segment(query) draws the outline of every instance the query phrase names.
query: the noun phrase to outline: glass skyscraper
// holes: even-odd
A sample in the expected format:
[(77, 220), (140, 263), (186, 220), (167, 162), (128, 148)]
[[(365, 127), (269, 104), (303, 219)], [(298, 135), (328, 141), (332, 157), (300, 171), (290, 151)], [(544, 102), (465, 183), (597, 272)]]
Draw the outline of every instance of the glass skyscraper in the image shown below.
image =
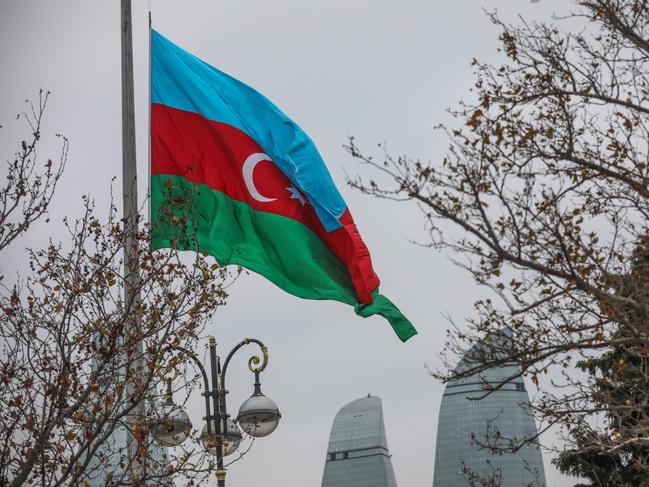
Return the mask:
[[(498, 481), (488, 485), (498, 485), (502, 487), (542, 487), (546, 485), (540, 448), (535, 444), (528, 444), (515, 453), (495, 453), (488, 449), (481, 448), (476, 442), (485, 443), (487, 433), (492, 443), (498, 437), (498, 446), (506, 446), (508, 439), (528, 438), (537, 432), (535, 422), (525, 405), (530, 401), (522, 376), (505, 384), (502, 388), (479, 400), (468, 399), (481, 397), (486, 393), (485, 384), (496, 386), (520, 370), (512, 365), (487, 370), (481, 374), (449, 382), (442, 398), (438, 424), (433, 487), (466, 487), (472, 485), (469, 478)], [(469, 366), (472, 354), (489, 345), (482, 343), (473, 347), (458, 364), (456, 370), (462, 370)], [(508, 339), (507, 335), (501, 334), (502, 339)]]
[[(99, 449), (89, 464), (87, 471), (88, 475), (84, 482), (87, 487), (104, 487), (112, 485), (129, 485), (129, 480), (125, 465), (128, 461), (128, 433), (124, 427), (118, 427)], [(153, 477), (162, 473), (168, 457), (166, 448), (153, 442), (150, 446), (148, 460), (148, 474)], [(173, 486), (171, 478), (157, 479), (156, 486)]]
[(348, 403), (336, 415), (331, 429), (322, 483), (322, 487), (397, 487), (387, 443), (380, 397), (368, 396)]

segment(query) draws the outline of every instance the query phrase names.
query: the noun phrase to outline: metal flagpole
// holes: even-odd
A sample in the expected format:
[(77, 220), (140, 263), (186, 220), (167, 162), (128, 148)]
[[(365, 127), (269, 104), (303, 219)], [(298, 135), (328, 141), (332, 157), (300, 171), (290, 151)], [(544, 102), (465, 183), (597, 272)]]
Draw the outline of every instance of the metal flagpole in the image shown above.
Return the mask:
[[(127, 345), (126, 350), (133, 350), (134, 355), (130, 356), (126, 387), (127, 398), (143, 397), (141, 387), (142, 369), (139, 365), (143, 352), (143, 345), (141, 341), (139, 321), (136, 310), (139, 299), (139, 285), (138, 216), (136, 151), (134, 104), (133, 54), (132, 45), (132, 13), (130, 0), (121, 0), (121, 57), (122, 79), (122, 145), (123, 213), (125, 235), (124, 246), (124, 273), (125, 277), (124, 294), (125, 309), (129, 314), (124, 335)], [(140, 485), (144, 479), (146, 468), (146, 455), (140, 455), (139, 435), (130, 430), (127, 440), (127, 448), (130, 465), (129, 477), (132, 485)], [(131, 428), (143, 428), (144, 412), (144, 400), (139, 400), (132, 412)]]
[(148, 128), (147, 133), (148, 149), (147, 147), (148, 155), (148, 166), (147, 173), (148, 189), (147, 193), (148, 205), (148, 221), (151, 225), (151, 108), (152, 74), (152, 25), (151, 2), (149, 0), (148, 17), (148, 24), (149, 32), (148, 30), (149, 47), (148, 70), (149, 75), (148, 80)]

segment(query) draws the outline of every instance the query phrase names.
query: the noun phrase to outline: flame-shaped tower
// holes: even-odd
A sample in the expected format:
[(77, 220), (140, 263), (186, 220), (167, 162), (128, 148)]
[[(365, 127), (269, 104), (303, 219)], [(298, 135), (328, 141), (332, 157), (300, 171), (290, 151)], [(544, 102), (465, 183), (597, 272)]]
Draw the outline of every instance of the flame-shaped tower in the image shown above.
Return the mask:
[[(473, 485), (498, 485), (502, 487), (542, 487), (546, 485), (541, 451), (535, 442), (528, 443), (514, 453), (501, 451), (512, 445), (511, 440), (518, 442), (526, 438), (534, 438), (537, 433), (534, 417), (530, 414), (528, 394), (519, 368), (513, 364), (489, 369), (477, 374), (448, 382), (441, 403), (438, 425), (433, 487), (467, 487)], [(481, 356), (497, 354), (511, 341), (510, 333), (506, 330), (498, 333), (496, 337), (477, 344), (465, 355), (456, 368), (456, 373), (466, 370), (480, 363)], [(495, 453), (486, 447), (487, 443), (502, 449)], [(497, 388), (491, 394), (485, 395), (491, 388)]]
[(397, 487), (387, 443), (380, 397), (368, 396), (348, 403), (336, 415), (331, 429), (322, 483), (322, 487)]

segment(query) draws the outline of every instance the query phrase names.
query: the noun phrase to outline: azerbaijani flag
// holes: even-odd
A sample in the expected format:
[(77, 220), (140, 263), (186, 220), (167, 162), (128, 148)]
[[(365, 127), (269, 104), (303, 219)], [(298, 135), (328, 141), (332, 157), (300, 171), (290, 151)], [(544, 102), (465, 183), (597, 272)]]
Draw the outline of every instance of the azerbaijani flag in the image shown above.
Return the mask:
[[(403, 342), (417, 333), (414, 327), (390, 300), (378, 293), (379, 280), (373, 269), (368, 249), (362, 240), (347, 205), (337, 189), (316, 147), (300, 127), (257, 91), (209, 65), (152, 31), (151, 58), (151, 204), (153, 227), (152, 248), (172, 247), (211, 254), (221, 265), (236, 264), (259, 273), (287, 292), (302, 298), (335, 300), (354, 306), (357, 314), (364, 317), (377, 314), (386, 318)], [(170, 213), (186, 211), (190, 216), (180, 232), (184, 238), (178, 238), (177, 218), (168, 219)]]

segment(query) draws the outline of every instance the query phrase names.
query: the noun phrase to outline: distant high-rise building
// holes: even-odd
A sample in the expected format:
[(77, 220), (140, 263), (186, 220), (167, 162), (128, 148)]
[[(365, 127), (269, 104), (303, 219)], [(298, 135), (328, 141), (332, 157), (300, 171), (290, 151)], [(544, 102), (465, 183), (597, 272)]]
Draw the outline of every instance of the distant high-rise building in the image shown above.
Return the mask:
[[(128, 434), (126, 429), (119, 426), (99, 449), (89, 463), (87, 470), (87, 477), (83, 483), (88, 487), (104, 487), (108, 485), (128, 485), (129, 479), (125, 466), (128, 462)], [(152, 476), (159, 475), (164, 472), (164, 467), (168, 458), (167, 449), (153, 442), (149, 448), (148, 465), (148, 474)], [(163, 478), (157, 480), (156, 487), (174, 486), (171, 479)]]
[[(519, 369), (513, 365), (486, 370), (480, 374), (449, 382), (442, 398), (438, 424), (433, 487), (466, 487), (472, 485), (498, 485), (502, 487), (542, 487), (546, 485), (541, 450), (536, 444), (529, 444), (514, 453), (503, 453), (481, 448), (478, 443), (484, 443), (488, 434), (493, 442), (497, 436), (500, 446), (505, 446), (508, 439), (529, 438), (537, 432), (535, 421), (526, 406), (529, 400), (523, 377), (517, 378), (480, 400), (468, 399), (481, 397), (487, 392), (488, 384), (496, 386), (515, 374)], [(473, 347), (458, 364), (456, 372), (470, 367), (471, 357), (482, 348), (490, 346), (482, 343)], [(472, 483), (468, 480), (472, 475), (476, 478), (498, 480), (492, 484)], [(509, 339), (506, 334), (502, 334), (501, 339)]]
[(331, 429), (322, 483), (322, 487), (397, 487), (387, 443), (380, 397), (368, 396), (348, 403), (336, 415)]
[[(129, 481), (129, 473), (126, 467), (129, 463), (128, 446), (128, 432), (125, 425), (117, 425), (103, 443), (94, 451), (86, 469), (83, 484), (88, 487), (104, 487), (110, 485), (126, 485)], [(147, 463), (148, 473), (153, 475), (161, 473), (167, 460), (167, 448), (153, 442), (148, 451), (149, 455)], [(115, 375), (100, 376), (101, 386), (106, 386), (112, 383), (109, 390), (116, 386), (119, 381), (125, 380), (125, 368), (123, 365)], [(173, 485), (170, 479), (159, 480), (156, 485), (160, 487)], [(93, 361), (93, 368), (99, 367), (100, 361)], [(150, 408), (156, 409), (157, 401), (149, 404)], [(97, 339), (100, 343), (103, 339), (99, 334)], [(128, 416), (121, 419), (128, 420)]]

